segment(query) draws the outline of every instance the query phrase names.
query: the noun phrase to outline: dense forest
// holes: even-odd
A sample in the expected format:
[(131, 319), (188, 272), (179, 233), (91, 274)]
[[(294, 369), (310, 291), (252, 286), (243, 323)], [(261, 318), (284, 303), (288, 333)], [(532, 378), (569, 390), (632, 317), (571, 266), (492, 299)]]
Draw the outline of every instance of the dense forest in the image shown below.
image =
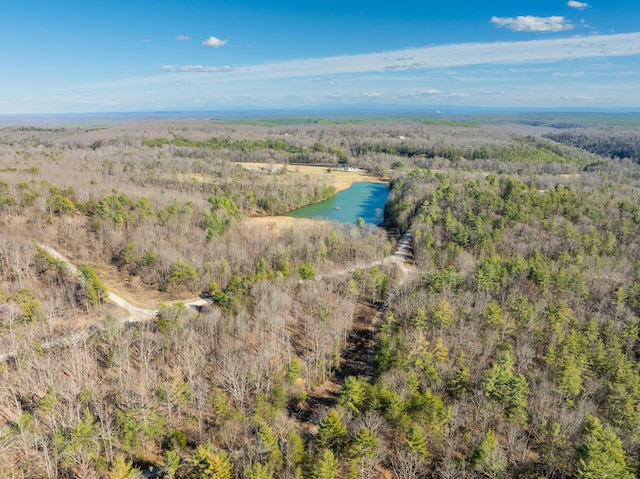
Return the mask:
[(640, 163), (640, 141), (637, 135), (637, 130), (619, 128), (612, 132), (610, 128), (602, 129), (589, 128), (591, 129), (573, 131), (560, 133), (549, 133), (545, 137), (564, 144), (574, 146), (605, 157), (619, 159), (631, 159)]
[[(3, 128), (0, 137), (0, 477), (15, 478), (451, 478), (633, 478), (640, 474), (640, 167), (637, 163), (637, 127), (583, 128), (578, 124), (562, 131), (543, 125), (486, 122), (433, 124), (413, 120), (326, 124), (277, 121), (274, 125), (186, 120), (51, 128)], [(382, 227), (314, 221), (280, 222), (273, 216), (333, 196), (342, 173), (333, 169), (338, 162), (354, 165), (391, 185)], [(113, 293), (154, 315), (139, 322), (113, 300)], [(410, 232), (411, 251), (404, 266), (393, 256), (399, 235)]]

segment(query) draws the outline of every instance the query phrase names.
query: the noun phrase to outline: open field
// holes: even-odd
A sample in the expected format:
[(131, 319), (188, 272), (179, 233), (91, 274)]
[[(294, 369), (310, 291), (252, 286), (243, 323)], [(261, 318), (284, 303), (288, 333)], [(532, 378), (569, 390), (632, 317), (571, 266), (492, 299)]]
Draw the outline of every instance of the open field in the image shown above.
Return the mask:
[(248, 170), (264, 172), (268, 174), (285, 174), (301, 178), (316, 177), (320, 178), (328, 184), (334, 187), (336, 192), (342, 191), (349, 188), (353, 182), (383, 182), (381, 178), (371, 175), (368, 171), (364, 170), (354, 172), (336, 168), (331, 166), (324, 166), (293, 164), (288, 165), (260, 162), (255, 163), (244, 163), (239, 165)]
[[(253, 162), (248, 163), (236, 163), (235, 165), (246, 170), (268, 175), (287, 176), (299, 180), (303, 180), (311, 178), (316, 178), (329, 185), (334, 187), (336, 193), (349, 188), (353, 182), (384, 182), (384, 179), (371, 175), (367, 170), (353, 171), (347, 171), (330, 166), (324, 165), (282, 164), (284, 163)], [(209, 176), (197, 173), (177, 175), (181, 180), (186, 182), (203, 183), (210, 183), (212, 180)]]

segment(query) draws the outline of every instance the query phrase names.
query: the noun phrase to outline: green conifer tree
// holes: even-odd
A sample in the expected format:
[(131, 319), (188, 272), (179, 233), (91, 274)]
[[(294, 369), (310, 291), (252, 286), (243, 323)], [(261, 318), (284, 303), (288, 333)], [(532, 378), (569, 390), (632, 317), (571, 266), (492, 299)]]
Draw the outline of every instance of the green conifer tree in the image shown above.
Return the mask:
[(319, 431), (316, 437), (315, 443), (318, 450), (329, 449), (336, 452), (341, 450), (347, 438), (347, 431), (336, 411), (331, 409), (319, 425)]
[(244, 471), (244, 479), (273, 479), (274, 475), (270, 467), (259, 463), (255, 463), (246, 467)]
[(283, 468), (284, 460), (278, 442), (278, 438), (268, 424), (264, 423), (261, 426), (258, 434), (267, 452), (267, 464), (271, 471), (278, 472)]
[(107, 479), (133, 479), (139, 477), (141, 471), (138, 469), (133, 467), (132, 462), (126, 461), (125, 457), (121, 455), (117, 455), (112, 462), (109, 468), (107, 475)]
[(349, 449), (350, 455), (358, 458), (363, 457), (372, 457), (379, 445), (379, 441), (375, 433), (371, 432), (370, 428), (364, 427), (358, 431), (356, 436), (353, 440)]
[(194, 479), (231, 479), (232, 467), (229, 458), (224, 451), (217, 451), (210, 445), (199, 445), (192, 454), (189, 463), (188, 469), (189, 473), (188, 477)]
[(630, 479), (634, 477), (627, 465), (625, 453), (620, 440), (615, 433), (604, 427), (598, 418), (589, 414), (585, 419), (583, 428), (584, 440), (577, 448), (578, 464), (576, 478), (581, 479)]
[(422, 427), (418, 424), (413, 423), (409, 431), (406, 440), (406, 445), (409, 450), (413, 453), (425, 458), (429, 457), (428, 448), (428, 443), (427, 438)]
[(345, 380), (344, 384), (341, 390), (338, 402), (339, 405), (344, 406), (350, 409), (355, 413), (359, 413), (366, 399), (366, 382), (359, 379), (354, 376), (348, 376)]
[(335, 479), (338, 472), (339, 464), (332, 451), (328, 449), (325, 449), (318, 455), (318, 459), (312, 467), (311, 474), (311, 479)]

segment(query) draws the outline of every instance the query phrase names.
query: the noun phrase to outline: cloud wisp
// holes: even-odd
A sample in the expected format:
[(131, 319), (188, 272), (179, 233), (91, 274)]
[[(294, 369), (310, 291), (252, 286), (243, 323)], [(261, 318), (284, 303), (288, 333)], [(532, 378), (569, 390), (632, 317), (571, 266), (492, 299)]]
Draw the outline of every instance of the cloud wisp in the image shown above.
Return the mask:
[(174, 66), (176, 65), (165, 65), (160, 68), (161, 71), (166, 72), (191, 72), (212, 73), (229, 72), (233, 71), (233, 68), (229, 66), (216, 67), (212, 66), (194, 65)]
[(640, 32), (634, 33), (513, 42), (475, 43), (465, 43), (409, 49), (389, 52), (339, 56), (301, 60), (276, 62), (239, 67), (172, 67), (163, 71), (183, 72), (208, 71), (217, 71), (221, 68), (233, 70), (224, 78), (236, 80), (253, 80), (302, 77), (315, 77), (323, 75), (350, 74), (370, 72), (412, 71), (486, 64), (507, 65), (518, 65), (534, 63), (551, 63), (575, 59), (640, 55)]
[(567, 6), (581, 10), (588, 8), (590, 8), (590, 4), (574, 0), (570, 0), (567, 2)]
[[(563, 65), (573, 60), (578, 60), (640, 56), (640, 32), (634, 33), (510, 42), (466, 43), (426, 47), (357, 55), (347, 55), (299, 60), (284, 61), (241, 66), (167, 65), (160, 67), (158, 74), (144, 77), (126, 78), (114, 81), (77, 85), (69, 90), (78, 91), (89, 91), (94, 95), (101, 91), (111, 94), (125, 91), (129, 94), (134, 91), (157, 92), (170, 85), (174, 88), (183, 88), (191, 94), (208, 95), (214, 84), (219, 92), (235, 92), (240, 88), (251, 89), (253, 85), (260, 85), (260, 91), (265, 92), (268, 86), (276, 94), (284, 94), (281, 88), (288, 88), (291, 94), (302, 86), (298, 79), (330, 79), (334, 81), (344, 75), (353, 80), (357, 74), (362, 82), (378, 82), (364, 88), (371, 91), (393, 82), (404, 82), (402, 89), (409, 88), (423, 97), (429, 96), (438, 97), (445, 88), (436, 82), (422, 90), (410, 85), (424, 84), (426, 75), (439, 75), (452, 68), (490, 65), (497, 70), (518, 65), (541, 65), (554, 64)], [(470, 85), (479, 82), (466, 79)], [(610, 71), (608, 75), (614, 75), (616, 71)], [(585, 96), (593, 93), (583, 92)]]
[(499, 27), (518, 32), (557, 32), (573, 30), (575, 26), (563, 16), (538, 17), (534, 16), (500, 17), (495, 16), (491, 18), (490, 22)]
[(192, 38), (190, 36), (186, 35), (178, 35), (177, 37), (176, 35), (176, 40), (181, 41), (188, 41)]
[(210, 37), (202, 42), (202, 45), (208, 47), (214, 48), (218, 48), (227, 44), (228, 40), (224, 39), (224, 40), (218, 38), (214, 36), (210, 36)]

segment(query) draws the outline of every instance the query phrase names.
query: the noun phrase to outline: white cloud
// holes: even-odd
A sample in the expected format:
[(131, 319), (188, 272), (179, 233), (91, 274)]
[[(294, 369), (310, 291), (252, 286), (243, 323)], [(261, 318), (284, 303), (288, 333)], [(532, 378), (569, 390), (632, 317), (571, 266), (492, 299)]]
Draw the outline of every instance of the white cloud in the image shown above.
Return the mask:
[(551, 74), (552, 76), (557, 77), (576, 78), (583, 77), (587, 74), (584, 72), (580, 71), (578, 72), (555, 72)]
[(427, 90), (416, 92), (411, 92), (410, 91), (409, 96), (419, 96), (426, 95), (430, 96), (437, 95), (442, 95), (445, 93), (441, 90), (437, 89), (425, 89)]
[(563, 16), (540, 17), (532, 16), (519, 16), (514, 18), (510, 17), (494, 17), (489, 21), (499, 27), (504, 27), (510, 30), (520, 32), (555, 32), (566, 31), (574, 29), (574, 25)]
[(180, 35), (176, 37), (176, 40), (181, 41), (188, 41), (192, 38), (190, 36), (186, 35)]
[(426, 66), (424, 62), (413, 62), (415, 63), (408, 64), (390, 65), (385, 68), (388, 70), (415, 70), (424, 69)]
[(447, 92), (437, 89), (431, 88), (429, 89), (416, 91), (412, 91), (407, 95), (400, 95), (400, 97), (405, 98), (433, 98), (442, 99), (461, 98), (469, 96), (465, 93), (451, 92)]
[[(465, 43), (408, 49), (397, 51), (391, 56), (388, 52), (356, 55), (348, 55), (257, 64), (241, 67), (167, 66), (161, 68), (166, 72), (182, 72), (193, 75), (193, 80), (210, 78), (215, 82), (250, 80), (260, 81), (268, 79), (299, 78), (319, 79), (324, 75), (356, 74), (370, 72), (379, 72), (383, 73), (452, 68), (475, 65), (520, 65), (550, 63), (590, 58), (621, 57), (640, 55), (640, 32), (633, 33), (511, 42)], [(102, 86), (117, 84), (125, 85), (134, 84), (173, 82), (169, 75), (157, 77), (135, 78), (100, 84)], [(418, 61), (411, 63), (390, 64), (390, 59), (407, 55)], [(227, 71), (225, 75), (206, 76), (198, 77), (200, 73)]]
[(582, 102), (591, 102), (595, 101), (595, 98), (591, 96), (575, 96), (571, 97), (572, 96), (566, 96), (562, 99), (568, 100), (572, 100)]
[(591, 25), (587, 23), (585, 19), (581, 19), (580, 21), (580, 25), (583, 29), (584, 28), (591, 30), (590, 34), (596, 34), (598, 33), (596, 28)]
[(207, 40), (203, 41), (201, 45), (214, 48), (217, 48), (223, 46), (227, 44), (228, 40), (222, 40), (216, 37), (212, 36), (210, 36)]
[(583, 9), (590, 8), (590, 5), (587, 3), (581, 2), (574, 0), (570, 0), (566, 3), (569, 7), (574, 8), (581, 10)]
[(233, 68), (229, 66), (215, 67), (212, 66), (194, 65), (177, 66), (173, 65), (165, 65), (160, 68), (161, 71), (166, 72), (201, 72), (208, 73), (229, 72), (233, 71)]

